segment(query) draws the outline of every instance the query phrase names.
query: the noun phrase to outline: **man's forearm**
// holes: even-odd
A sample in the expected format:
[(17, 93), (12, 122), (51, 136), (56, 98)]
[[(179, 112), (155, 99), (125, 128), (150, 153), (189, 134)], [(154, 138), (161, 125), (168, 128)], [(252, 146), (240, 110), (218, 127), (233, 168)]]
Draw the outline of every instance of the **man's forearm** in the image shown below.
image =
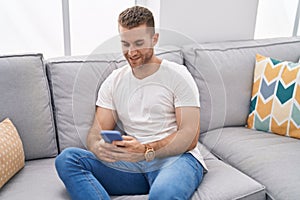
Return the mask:
[(100, 128), (98, 127), (92, 126), (92, 127), (89, 131), (87, 138), (86, 145), (87, 143), (87, 149), (91, 151), (93, 151), (93, 147), (96, 146), (93, 144), (101, 139), (100, 133), (99, 135), (100, 131)]
[(179, 130), (161, 140), (150, 143), (148, 145), (152, 147), (156, 152), (156, 157), (165, 157), (177, 155), (184, 153), (195, 148), (197, 144), (198, 138), (198, 134), (191, 131)]

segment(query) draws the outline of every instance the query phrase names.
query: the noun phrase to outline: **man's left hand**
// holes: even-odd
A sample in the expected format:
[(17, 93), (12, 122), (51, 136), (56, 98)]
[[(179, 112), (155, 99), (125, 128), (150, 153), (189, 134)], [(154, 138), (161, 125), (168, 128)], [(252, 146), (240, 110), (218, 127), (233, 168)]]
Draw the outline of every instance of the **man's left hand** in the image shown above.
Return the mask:
[(143, 160), (144, 160), (144, 158), (145, 146), (142, 144), (135, 138), (131, 136), (122, 136), (123, 140), (121, 141), (113, 141), (113, 143), (112, 144), (123, 150), (114, 155), (114, 159), (117, 160), (131, 162), (137, 162)]

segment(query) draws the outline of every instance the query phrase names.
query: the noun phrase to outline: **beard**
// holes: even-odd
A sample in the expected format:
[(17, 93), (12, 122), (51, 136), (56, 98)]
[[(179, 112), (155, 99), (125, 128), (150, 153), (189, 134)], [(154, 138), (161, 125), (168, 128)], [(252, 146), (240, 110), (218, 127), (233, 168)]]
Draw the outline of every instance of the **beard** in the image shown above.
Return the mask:
[(148, 51), (143, 54), (138, 50), (137, 49), (137, 54), (133, 56), (129, 56), (127, 52), (124, 56), (132, 68), (139, 67), (145, 65), (150, 64), (151, 58), (152, 60), (154, 50), (151, 48), (149, 48)]

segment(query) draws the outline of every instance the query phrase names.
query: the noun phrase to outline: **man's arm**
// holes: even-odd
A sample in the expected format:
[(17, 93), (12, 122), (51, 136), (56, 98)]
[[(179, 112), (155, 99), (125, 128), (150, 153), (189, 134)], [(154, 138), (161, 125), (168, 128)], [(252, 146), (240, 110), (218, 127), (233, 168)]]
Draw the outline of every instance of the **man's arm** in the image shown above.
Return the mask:
[[(156, 152), (156, 157), (167, 157), (181, 154), (193, 149), (196, 147), (198, 141), (200, 128), (200, 109), (197, 107), (177, 107), (175, 111), (178, 130), (167, 137), (161, 140), (157, 141), (147, 144), (153, 148)], [(124, 146), (128, 152), (143, 153), (145, 150), (145, 146), (137, 141), (137, 140), (129, 136), (125, 136), (123, 141), (116, 141), (115, 144), (117, 145)], [(120, 156), (119, 159), (123, 159)]]
[(178, 129), (177, 131), (167, 137), (163, 139), (149, 144), (156, 152), (156, 157), (163, 157), (176, 155), (184, 153), (193, 149), (197, 146), (197, 144), (200, 132), (200, 109), (197, 107), (179, 107), (175, 109), (176, 114), (176, 118)]
[[(101, 143), (101, 138), (100, 131), (103, 130), (110, 130), (114, 129), (116, 122), (116, 115), (114, 110), (108, 109), (100, 107), (97, 107), (92, 127), (91, 127), (87, 136), (87, 148), (92, 152), (100, 159), (108, 162), (112, 162), (114, 161), (109, 154), (110, 151), (113, 152), (115, 151), (114, 147), (116, 146), (110, 144), (106, 144), (102, 142)], [(108, 154), (105, 153), (108, 152)]]

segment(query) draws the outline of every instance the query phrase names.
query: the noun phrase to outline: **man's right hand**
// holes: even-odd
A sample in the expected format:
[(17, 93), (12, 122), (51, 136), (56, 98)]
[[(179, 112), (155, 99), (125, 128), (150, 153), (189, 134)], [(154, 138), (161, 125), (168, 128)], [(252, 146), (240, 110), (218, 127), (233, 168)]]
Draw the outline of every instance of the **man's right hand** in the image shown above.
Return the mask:
[(91, 151), (101, 160), (107, 162), (114, 162), (119, 161), (117, 156), (118, 154), (123, 152), (121, 148), (118, 147), (113, 144), (107, 143), (102, 139), (101, 139), (94, 143), (94, 147), (92, 147)]

